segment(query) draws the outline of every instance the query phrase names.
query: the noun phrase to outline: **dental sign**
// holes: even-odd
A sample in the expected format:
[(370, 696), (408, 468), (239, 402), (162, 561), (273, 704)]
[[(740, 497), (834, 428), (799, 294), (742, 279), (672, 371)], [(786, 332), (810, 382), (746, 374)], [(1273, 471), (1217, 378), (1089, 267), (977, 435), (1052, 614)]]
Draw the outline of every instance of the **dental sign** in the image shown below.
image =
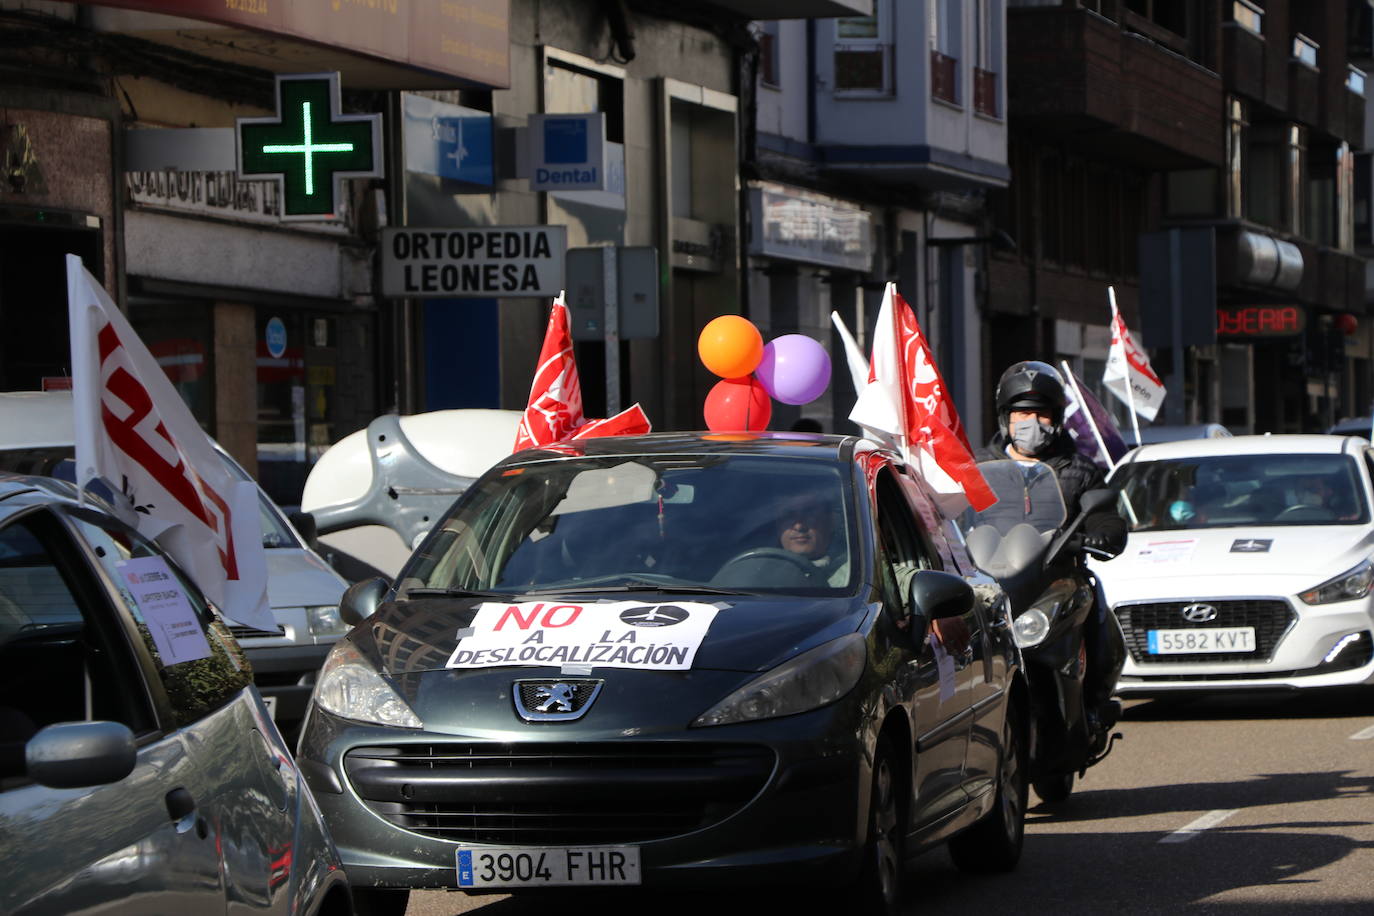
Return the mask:
[(530, 191), (572, 191), (605, 190), (607, 186), (605, 113), (531, 115), (527, 135), (530, 153)]
[(279, 185), (283, 220), (330, 220), (339, 218), (345, 178), (383, 177), (381, 114), (342, 115), (338, 73), (276, 76), (277, 117), (237, 119), (236, 125), (237, 169), (240, 180), (271, 180)]

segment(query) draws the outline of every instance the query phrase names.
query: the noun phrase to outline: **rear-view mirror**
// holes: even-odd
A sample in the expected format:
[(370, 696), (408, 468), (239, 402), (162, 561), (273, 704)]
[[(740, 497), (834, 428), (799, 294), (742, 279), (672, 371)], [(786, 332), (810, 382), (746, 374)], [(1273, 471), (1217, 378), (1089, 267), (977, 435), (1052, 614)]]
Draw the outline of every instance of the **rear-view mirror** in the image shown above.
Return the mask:
[(55, 723), (38, 731), (25, 745), (26, 768), (29, 777), (41, 785), (60, 789), (88, 787), (118, 782), (132, 772), (136, 762), (136, 747), (132, 731), (124, 724), (108, 721)]
[(288, 517), (290, 522), (301, 537), (312, 550), (317, 549), (318, 545), (318, 528), (315, 518), (312, 513), (301, 511), (294, 511)]
[(342, 619), (351, 626), (355, 626), (373, 614), (390, 588), (389, 582), (385, 578), (373, 577), (353, 584), (344, 593), (341, 599), (339, 608)]

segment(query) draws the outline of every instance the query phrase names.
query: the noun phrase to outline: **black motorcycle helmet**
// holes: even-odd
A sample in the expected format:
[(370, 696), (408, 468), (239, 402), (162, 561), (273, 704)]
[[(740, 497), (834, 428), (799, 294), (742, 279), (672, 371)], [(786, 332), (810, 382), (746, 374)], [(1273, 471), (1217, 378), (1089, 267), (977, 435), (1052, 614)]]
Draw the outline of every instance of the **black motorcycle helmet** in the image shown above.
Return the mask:
[(1067, 402), (1067, 396), (1061, 374), (1052, 366), (1042, 361), (1022, 361), (1011, 366), (1002, 375), (996, 387), (995, 398), (999, 427), (1004, 436), (1010, 436), (1009, 423), (1009, 413), (1014, 409), (1035, 410), (1047, 413), (1051, 416), (1054, 430), (1056, 434), (1061, 430)]

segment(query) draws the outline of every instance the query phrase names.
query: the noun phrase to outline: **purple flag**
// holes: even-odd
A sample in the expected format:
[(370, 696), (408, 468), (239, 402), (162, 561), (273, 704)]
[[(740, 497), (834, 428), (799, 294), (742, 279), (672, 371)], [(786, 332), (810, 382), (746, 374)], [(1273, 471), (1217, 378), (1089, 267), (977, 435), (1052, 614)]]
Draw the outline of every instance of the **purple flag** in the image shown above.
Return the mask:
[[(1105, 469), (1109, 469), (1128, 451), (1128, 447), (1111, 416), (1091, 391), (1082, 386), (1066, 365), (1070, 383), (1067, 389), (1068, 403), (1065, 413), (1064, 426), (1074, 438), (1077, 450)], [(1110, 457), (1110, 462), (1104, 456), (1092, 428), (1094, 422)]]

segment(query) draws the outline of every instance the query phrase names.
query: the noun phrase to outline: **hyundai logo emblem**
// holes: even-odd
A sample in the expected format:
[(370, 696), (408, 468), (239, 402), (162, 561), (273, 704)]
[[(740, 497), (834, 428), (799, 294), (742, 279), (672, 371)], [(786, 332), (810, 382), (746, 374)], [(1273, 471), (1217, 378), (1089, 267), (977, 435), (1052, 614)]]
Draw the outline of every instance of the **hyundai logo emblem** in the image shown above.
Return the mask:
[(1195, 603), (1184, 606), (1181, 611), (1183, 618), (1189, 622), (1200, 623), (1212, 621), (1218, 617), (1218, 609), (1211, 605), (1202, 603)]

